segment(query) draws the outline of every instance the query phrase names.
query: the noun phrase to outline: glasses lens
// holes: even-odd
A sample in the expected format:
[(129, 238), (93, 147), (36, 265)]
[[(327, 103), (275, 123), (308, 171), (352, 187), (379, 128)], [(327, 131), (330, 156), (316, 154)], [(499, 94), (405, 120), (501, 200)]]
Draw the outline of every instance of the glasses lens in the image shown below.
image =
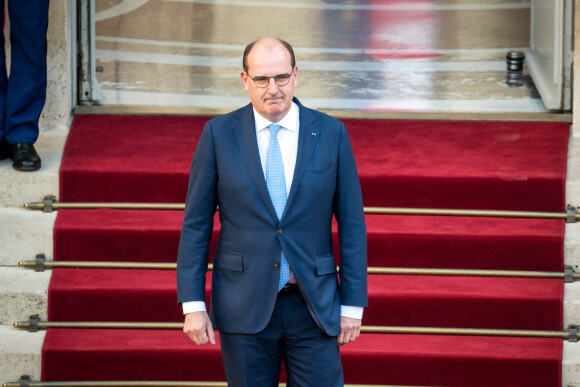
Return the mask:
[(291, 76), (290, 74), (282, 74), (274, 77), (275, 81), (278, 86), (282, 86), (286, 85), (289, 81)]
[(267, 86), (269, 82), (269, 77), (259, 76), (254, 78), (253, 79), (254, 83), (255, 81), (255, 85), (262, 88)]
[(276, 84), (276, 85), (281, 86), (287, 85), (291, 77), (291, 74), (281, 74), (273, 77), (259, 76), (252, 78), (251, 78), (254, 82), (257, 87), (264, 88), (268, 86), (270, 77), (271, 78), (273, 78)]

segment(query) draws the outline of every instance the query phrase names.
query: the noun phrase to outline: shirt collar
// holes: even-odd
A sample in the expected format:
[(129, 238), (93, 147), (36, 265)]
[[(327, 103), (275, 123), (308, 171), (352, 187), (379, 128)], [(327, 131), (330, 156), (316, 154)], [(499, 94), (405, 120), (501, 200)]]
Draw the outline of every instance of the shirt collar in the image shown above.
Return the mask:
[[(284, 118), (277, 123), (277, 124), (293, 132), (297, 129), (299, 121), (299, 109), (296, 103), (292, 102), (291, 108)], [(255, 108), (253, 108), (254, 115), (256, 126), (256, 132), (259, 132), (267, 128), (272, 123), (257, 112)]]

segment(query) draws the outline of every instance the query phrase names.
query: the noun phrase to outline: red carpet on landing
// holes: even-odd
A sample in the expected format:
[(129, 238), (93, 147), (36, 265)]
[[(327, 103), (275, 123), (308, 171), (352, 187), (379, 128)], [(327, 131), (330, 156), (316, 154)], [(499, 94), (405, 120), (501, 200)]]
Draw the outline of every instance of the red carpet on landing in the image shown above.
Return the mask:
[[(345, 120), (356, 156), (365, 206), (454, 208), (564, 212), (568, 125), (560, 123), (472, 122), (379, 120)], [(62, 160), (60, 202), (155, 202), (180, 203), (184, 201), (191, 158), (206, 117), (118, 116), (81, 116), (75, 116)], [(346, 383), (466, 386), (561, 386), (562, 339), (549, 339), (365, 334), (342, 350)], [(367, 215), (369, 266), (398, 267), (562, 271), (564, 222), (559, 220)], [(362, 323), (367, 325), (550, 330), (562, 330), (563, 280), (369, 275), (369, 305)], [(225, 380), (218, 347), (196, 348), (180, 331), (70, 330), (49, 329), (43, 349), (42, 377), (43, 381), (92, 380)], [(177, 303), (174, 271), (138, 270), (54, 269), (49, 290), (49, 321), (181, 321), (182, 315)], [(54, 231), (54, 259), (153, 262), (175, 262), (183, 211), (59, 210)], [(214, 236), (220, 231), (216, 221)]]
[[(563, 210), (568, 125), (561, 123), (523, 123), (377, 120), (344, 120), (350, 134), (359, 171), (365, 206), (495, 209), (502, 210), (559, 211)], [(61, 165), (60, 201), (132, 202), (184, 202), (191, 159), (204, 123), (210, 118), (201, 117), (130, 116), (75, 116)]]

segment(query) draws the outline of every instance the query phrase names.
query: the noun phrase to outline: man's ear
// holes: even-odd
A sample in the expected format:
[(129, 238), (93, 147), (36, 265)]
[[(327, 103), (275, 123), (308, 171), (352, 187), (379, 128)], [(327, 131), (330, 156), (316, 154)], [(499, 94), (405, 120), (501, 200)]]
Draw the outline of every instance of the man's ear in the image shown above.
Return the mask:
[(294, 87), (296, 87), (298, 83), (298, 66), (295, 66), (293, 73), (294, 73)]
[(243, 83), (244, 83), (244, 87), (246, 91), (249, 91), (249, 87), (248, 83), (250, 79), (249, 78), (248, 74), (244, 71), (241, 71), (240, 75)]

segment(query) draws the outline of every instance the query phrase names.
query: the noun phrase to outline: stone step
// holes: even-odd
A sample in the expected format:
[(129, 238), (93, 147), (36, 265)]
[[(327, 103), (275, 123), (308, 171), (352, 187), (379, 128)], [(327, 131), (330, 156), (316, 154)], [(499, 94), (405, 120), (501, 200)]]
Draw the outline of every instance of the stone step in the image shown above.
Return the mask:
[(52, 273), (51, 271), (39, 272), (34, 272), (33, 270), (10, 267), (0, 267), (0, 306), (0, 319), (1, 325), (11, 326), (16, 321), (28, 320), (29, 316), (35, 314), (39, 314), (43, 319), (47, 319), (47, 306), (48, 286)]
[(0, 245), (0, 266), (17, 266), (19, 261), (26, 260), (31, 260), (35, 258), (37, 254), (43, 253), (48, 257), (52, 257), (53, 245), (53, 229), (57, 213), (45, 213), (38, 211), (32, 211), (21, 208), (5, 208), (0, 208)]
[(9, 382), (17, 382), (21, 375), (31, 375), (34, 380), (40, 380), (41, 368), (41, 352), (46, 332), (42, 331), (31, 333), (26, 331), (18, 330), (10, 326), (1, 325), (0, 328), (0, 383)]
[(563, 347), (562, 370), (562, 386), (571, 387), (575, 387), (580, 386), (580, 343), (576, 342), (571, 342), (565, 341)]
[(14, 208), (21, 207), (27, 202), (41, 200), (43, 196), (49, 194), (58, 195), (59, 189), (59, 176), (60, 164), (68, 132), (67, 128), (63, 126), (42, 128), (38, 141), (35, 144), (35, 148), (39, 154), (42, 160), (42, 168), (37, 172), (21, 172), (17, 171), (12, 168), (12, 161), (8, 159), (0, 161), (0, 201), (0, 207), (10, 207)]
[(52, 237), (56, 213), (50, 214), (23, 209), (25, 202), (40, 201), (46, 195), (59, 195), (59, 169), (68, 132), (68, 126), (49, 126), (43, 125), (35, 147), (42, 159), (42, 169), (33, 173), (20, 172), (13, 169), (10, 160), (0, 160), (0, 261), (0, 382), (17, 382), (22, 374), (31, 375), (34, 380), (39, 380), (41, 371), (41, 352), (46, 332), (31, 333), (13, 328), (13, 322), (21, 320), (27, 320), (31, 314), (39, 314), (46, 319), (48, 286), (52, 272), (48, 271), (41, 273), (16, 267), (19, 261), (33, 259), (39, 253), (44, 253), (47, 257), (51, 257), (53, 248)]

